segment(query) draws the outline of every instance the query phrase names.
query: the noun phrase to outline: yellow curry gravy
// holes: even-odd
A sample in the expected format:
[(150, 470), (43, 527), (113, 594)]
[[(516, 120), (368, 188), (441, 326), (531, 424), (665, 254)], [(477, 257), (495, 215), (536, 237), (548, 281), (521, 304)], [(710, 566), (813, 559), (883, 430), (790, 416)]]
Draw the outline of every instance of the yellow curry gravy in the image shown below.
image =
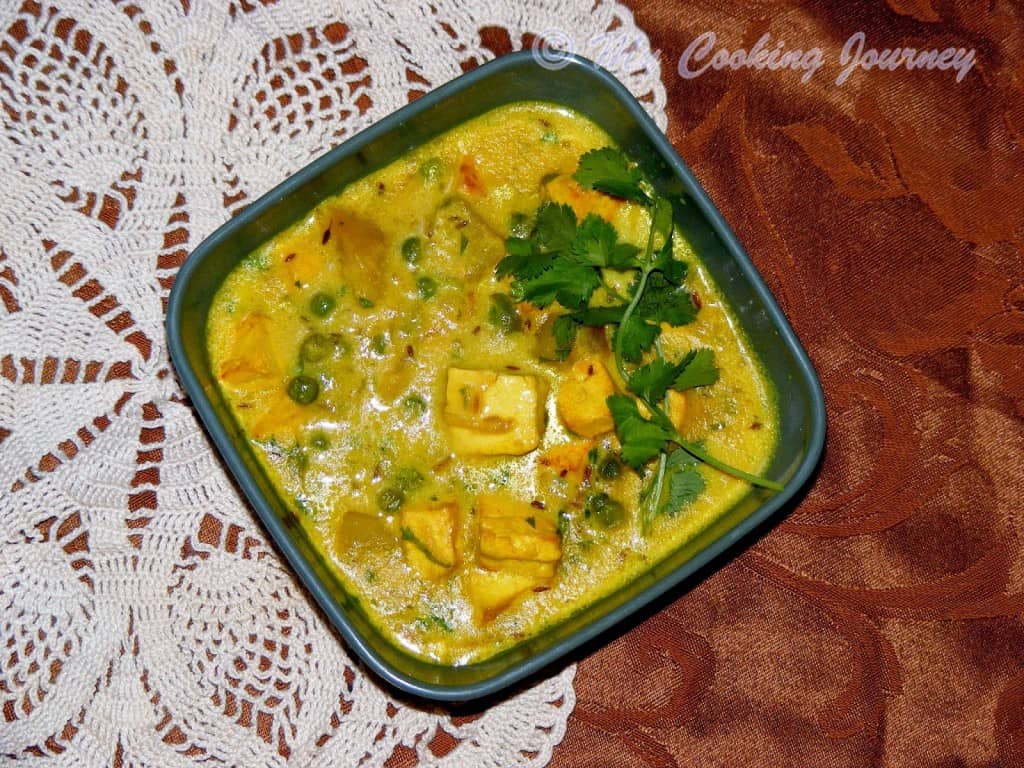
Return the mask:
[[(449, 132), (350, 186), (244, 259), (218, 290), (206, 332), (211, 363), (227, 402), (269, 474), (345, 587), (386, 635), (413, 654), (448, 665), (476, 662), (539, 632), (640, 574), (704, 528), (751, 490), (746, 483), (702, 465), (707, 489), (676, 517), (660, 517), (643, 533), (636, 509), (641, 480), (630, 468), (615, 464), (617, 438), (602, 410), (605, 386), (623, 392), (604, 332), (582, 332), (568, 360), (552, 361), (549, 318), (558, 313), (508, 301), (509, 280), (495, 280), (494, 267), (504, 254), (503, 241), (547, 200), (571, 204), (580, 218), (593, 212), (613, 222), (623, 239), (643, 246), (649, 217), (641, 207), (576, 186), (571, 176), (582, 153), (612, 143), (596, 125), (565, 109), (542, 103), (518, 103), (492, 111)], [(672, 413), (683, 434), (733, 466), (757, 473), (767, 467), (777, 436), (774, 395), (714, 284), (681, 233), (676, 235), (675, 255), (690, 265), (687, 283), (703, 305), (694, 323), (662, 334), (663, 354), (672, 361), (697, 346), (712, 347), (721, 375), (718, 383), (686, 392)], [(586, 499), (598, 490), (608, 494), (626, 516), (608, 527), (585, 512)]]

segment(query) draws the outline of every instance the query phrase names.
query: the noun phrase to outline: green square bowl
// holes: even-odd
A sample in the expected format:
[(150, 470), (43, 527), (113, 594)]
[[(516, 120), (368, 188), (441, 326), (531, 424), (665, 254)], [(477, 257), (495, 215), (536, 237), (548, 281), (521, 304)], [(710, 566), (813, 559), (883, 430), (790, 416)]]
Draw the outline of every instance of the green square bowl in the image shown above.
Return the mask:
[[(702, 568), (787, 505), (807, 482), (821, 456), (825, 432), (825, 408), (819, 380), (786, 319), (726, 222), (663, 134), (616, 78), (586, 59), (567, 55), (556, 72), (540, 65), (529, 52), (519, 52), (488, 63), (431, 92), (379, 122), (303, 168), (227, 222), (196, 248), (177, 276), (168, 306), (167, 331), (171, 357), (184, 387), (223, 458), (278, 547), (350, 648), (384, 679), (405, 692), (434, 700), (465, 701), (493, 694), (538, 671), (634, 613)], [(481, 663), (450, 667), (423, 661), (392, 645), (372, 624), (326, 566), (266, 476), (220, 394), (207, 354), (204, 335), (210, 304), (222, 281), (243, 257), (352, 182), (388, 164), (411, 149), (488, 110), (519, 100), (544, 100), (576, 110), (601, 126), (630, 156), (638, 160), (661, 193), (686, 196), (680, 227), (719, 285), (777, 389), (781, 438), (766, 476), (785, 483), (785, 490), (769, 497), (753, 492), (707, 529), (636, 580), (551, 629)]]

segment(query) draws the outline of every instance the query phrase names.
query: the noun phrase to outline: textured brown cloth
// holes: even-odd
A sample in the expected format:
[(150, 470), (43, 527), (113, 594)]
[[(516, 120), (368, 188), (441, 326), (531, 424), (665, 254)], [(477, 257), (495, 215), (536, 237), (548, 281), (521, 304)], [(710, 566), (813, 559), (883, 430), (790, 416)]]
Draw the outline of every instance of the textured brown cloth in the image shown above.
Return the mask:
[[(552, 767), (589, 766), (1024, 766), (1024, 514), (1021, 501), (1024, 452), (1024, 22), (1020, 3), (899, 0), (882, 3), (712, 2), (695, 5), (654, 1), (633, 5), (637, 20), (661, 54), (672, 141), (743, 242), (800, 337), (824, 383), (829, 423), (826, 457), (809, 496), (749, 548), (634, 628), (583, 660), (577, 678), (578, 703)], [(749, 49), (765, 33), (788, 49), (821, 47), (825, 64), (804, 84), (799, 71), (714, 70), (687, 81), (675, 71), (680, 56), (698, 34), (715, 31), (718, 47)], [(861, 30), (867, 47), (975, 48), (977, 63), (960, 83), (951, 70), (860, 71), (838, 86), (844, 43)]]

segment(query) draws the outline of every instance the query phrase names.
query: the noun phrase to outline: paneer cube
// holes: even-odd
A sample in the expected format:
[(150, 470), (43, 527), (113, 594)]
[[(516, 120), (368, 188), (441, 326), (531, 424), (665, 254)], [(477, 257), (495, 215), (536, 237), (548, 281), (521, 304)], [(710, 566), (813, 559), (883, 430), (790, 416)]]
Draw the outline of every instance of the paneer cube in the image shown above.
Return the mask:
[(503, 494), (482, 494), (476, 501), (477, 546), (480, 563), (486, 567), (502, 568), (502, 561), (515, 560), (527, 560), (555, 565), (562, 554), (562, 540), (558, 533), (558, 527), (547, 513)]
[(547, 588), (556, 571), (561, 554), (561, 538), (555, 523), (548, 514), (529, 505), (502, 495), (481, 495), (476, 501), (477, 564), (483, 570), (469, 572), (467, 579), (467, 589), (478, 623), (488, 621), (528, 592)]
[(561, 552), (561, 543), (556, 527), (544, 518), (533, 516), (526, 518), (518, 517), (485, 518), (480, 520), (478, 562), (484, 567), (491, 570), (510, 570), (543, 578), (553, 577)]
[(498, 373), (494, 371), (450, 368), (448, 372), (444, 418), (447, 424), (452, 446), (456, 453), (467, 455), (522, 455), (538, 447), (542, 434), (543, 412), (543, 386), (536, 376), (530, 375)]
[(454, 500), (428, 503), (406, 505), (401, 512), (401, 528), (403, 549), (407, 562), (425, 578), (438, 579), (448, 575), (457, 563), (456, 534), (458, 522), (458, 507)]
[(610, 431), (614, 428), (614, 421), (606, 402), (608, 397), (616, 392), (615, 386), (607, 370), (598, 358), (584, 358), (574, 364), (568, 376), (561, 382), (556, 402), (558, 414), (567, 428), (574, 433), (583, 437), (595, 437)]
[(562, 554), (562, 541), (555, 522), (548, 513), (504, 494), (481, 494), (475, 504), (479, 555), (490, 560), (535, 560), (539, 562), (557, 563)]
[(510, 570), (543, 579), (552, 577), (561, 556), (561, 538), (556, 525), (549, 515), (529, 505), (502, 495), (490, 494), (480, 496), (476, 503), (476, 519), (478, 539), (477, 562), (487, 570)]

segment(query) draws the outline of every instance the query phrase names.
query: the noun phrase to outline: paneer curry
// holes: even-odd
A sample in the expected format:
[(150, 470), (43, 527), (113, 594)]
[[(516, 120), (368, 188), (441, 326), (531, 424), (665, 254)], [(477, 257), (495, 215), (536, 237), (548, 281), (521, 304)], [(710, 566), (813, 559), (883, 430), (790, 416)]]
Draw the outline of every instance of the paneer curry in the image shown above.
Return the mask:
[(530, 102), (505, 106), (462, 125), (345, 188), (241, 261), (216, 294), (207, 326), (208, 353), (224, 399), (272, 482), (349, 595), (396, 645), (421, 658), (449, 665), (477, 662), (535, 635), (634, 578), (689, 540), (749, 493), (770, 462), (778, 435), (775, 397), (751, 348), (667, 204), (594, 123), (559, 106)]

